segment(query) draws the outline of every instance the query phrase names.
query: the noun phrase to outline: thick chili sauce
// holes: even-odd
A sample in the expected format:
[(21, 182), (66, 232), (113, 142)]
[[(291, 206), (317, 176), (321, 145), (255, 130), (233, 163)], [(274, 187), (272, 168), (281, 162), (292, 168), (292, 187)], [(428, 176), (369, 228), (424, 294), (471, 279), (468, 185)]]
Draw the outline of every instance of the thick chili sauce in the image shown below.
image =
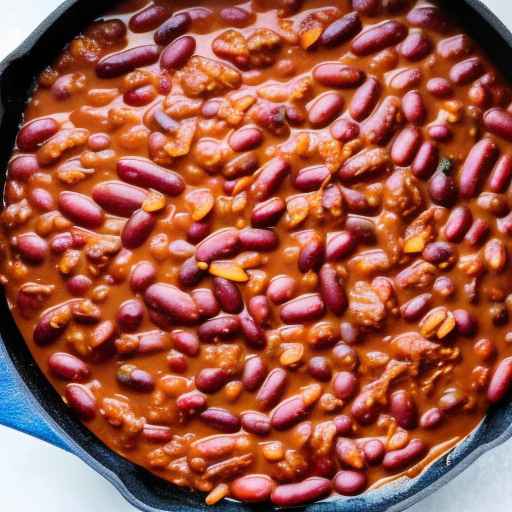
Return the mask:
[(510, 266), (512, 142), (511, 93), (503, 78), (470, 38), (437, 5), (399, 0), (308, 1), (256, 0), (234, 6), (229, 1), (214, 0), (192, 7), (189, 2), (124, 2), (71, 41), (57, 60), (41, 74), (26, 113), (7, 172), (2, 220), (2, 278), (15, 320), (41, 368), (77, 417), (113, 450), (171, 482), (207, 492), (210, 505), (227, 496), (246, 501), (271, 501), (277, 505), (296, 505), (335, 494), (352, 495), (424, 463), (470, 434), (490, 405), (505, 398), (512, 379), (509, 321), (512, 305)]

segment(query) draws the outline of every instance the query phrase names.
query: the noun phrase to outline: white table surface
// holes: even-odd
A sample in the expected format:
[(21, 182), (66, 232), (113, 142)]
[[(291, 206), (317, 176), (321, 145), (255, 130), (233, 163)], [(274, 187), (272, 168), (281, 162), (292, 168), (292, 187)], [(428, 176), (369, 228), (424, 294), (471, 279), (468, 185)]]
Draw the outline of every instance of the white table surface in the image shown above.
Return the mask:
[[(117, 492), (110, 484), (75, 457), (38, 440), (0, 426), (0, 490), (1, 510), (7, 512), (124, 512), (136, 511)], [(510, 512), (512, 505), (512, 440), (485, 455), (462, 474), (438, 492), (411, 508), (411, 512), (451, 511), (476, 512)], [(60, 0), (1, 0), (2, 12), (0, 19), (0, 60), (13, 49), (59, 4)], [(512, 27), (512, 2), (508, 0), (483, 0), (508, 26)]]

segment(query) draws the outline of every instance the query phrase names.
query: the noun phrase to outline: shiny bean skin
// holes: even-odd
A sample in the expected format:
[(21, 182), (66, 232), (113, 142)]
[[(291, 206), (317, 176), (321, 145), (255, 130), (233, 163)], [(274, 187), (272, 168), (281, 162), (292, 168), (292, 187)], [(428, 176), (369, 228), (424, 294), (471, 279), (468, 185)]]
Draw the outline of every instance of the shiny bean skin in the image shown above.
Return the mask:
[(123, 217), (130, 217), (135, 211), (141, 207), (147, 195), (145, 191), (137, 187), (118, 181), (101, 182), (95, 186), (92, 191), (92, 197), (103, 209), (112, 214)]
[(154, 38), (155, 42), (159, 45), (166, 45), (186, 32), (189, 27), (192, 19), (188, 13), (184, 12), (175, 15), (165, 21), (158, 29), (155, 33)]
[(329, 264), (324, 264), (319, 272), (320, 294), (327, 308), (335, 315), (340, 315), (345, 311), (348, 306), (348, 301), (343, 283), (341, 281), (337, 276), (336, 270)]
[(280, 485), (272, 492), (271, 497), (272, 503), (280, 507), (302, 505), (316, 500), (330, 493), (331, 489), (331, 482), (327, 479), (319, 477), (312, 477), (297, 483)]
[(322, 64), (313, 70), (313, 76), (317, 82), (326, 87), (345, 89), (350, 89), (361, 85), (365, 78), (365, 74), (358, 69), (353, 67), (336, 63), (325, 63), (327, 64)]
[(160, 59), (160, 64), (163, 69), (172, 70), (176, 70), (181, 68), (185, 65), (196, 49), (196, 42), (194, 38), (190, 36), (184, 36), (172, 42), (163, 50)]
[(258, 228), (271, 227), (276, 225), (284, 214), (286, 210), (286, 203), (280, 198), (275, 197), (268, 200), (257, 204), (254, 208), (251, 215), (251, 225)]
[(130, 249), (134, 249), (144, 244), (144, 243), (150, 235), (156, 223), (156, 219), (154, 214), (146, 212), (143, 210), (136, 210), (131, 216), (125, 225), (121, 234), (121, 239), (124, 247)]
[(366, 30), (356, 37), (352, 43), (352, 50), (357, 56), (362, 57), (370, 55), (402, 41), (407, 35), (407, 28), (399, 22), (395, 21), (388, 21)]
[(512, 155), (505, 154), (499, 158), (489, 178), (488, 185), (491, 192), (499, 193), (504, 192), (509, 185), (512, 177)]
[(50, 370), (55, 376), (68, 381), (81, 382), (86, 380), (90, 375), (90, 370), (86, 363), (75, 356), (71, 354), (59, 352), (56, 352), (52, 354), (48, 360), (48, 366)]
[(131, 289), (135, 292), (142, 292), (154, 282), (156, 278), (156, 271), (154, 266), (151, 262), (147, 261), (141, 261), (135, 265), (132, 269), (130, 276), (130, 285)]
[(82, 385), (72, 383), (74, 384), (68, 384), (65, 389), (65, 395), (66, 401), (70, 408), (84, 421), (92, 420), (96, 415), (97, 407), (96, 400), (92, 393)]
[(256, 355), (246, 359), (242, 376), (242, 382), (245, 389), (252, 392), (257, 390), (263, 382), (268, 372), (266, 363), (264, 361), (260, 356)]
[(155, 283), (145, 290), (144, 299), (148, 307), (152, 308), (164, 313), (177, 322), (186, 325), (196, 322), (199, 316), (198, 309), (191, 296), (184, 292), (173, 286), (162, 283)]
[(507, 394), (512, 384), (512, 358), (509, 357), (504, 359), (498, 364), (493, 373), (487, 389), (487, 398), (492, 403), (497, 403), (503, 400)]
[(80, 193), (67, 191), (59, 193), (58, 202), (59, 209), (63, 215), (79, 225), (89, 229), (94, 229), (98, 228), (103, 224), (104, 218), (104, 214), (101, 208), (88, 197)]
[(277, 404), (281, 398), (286, 388), (288, 379), (287, 372), (281, 368), (276, 368), (267, 375), (256, 396), (256, 401), (261, 410), (269, 410)]
[(439, 160), (439, 151), (436, 145), (431, 142), (424, 142), (420, 147), (413, 162), (411, 169), (413, 174), (420, 179), (426, 179), (436, 170)]
[(214, 407), (210, 407), (199, 415), (200, 420), (214, 429), (227, 433), (231, 433), (238, 432), (240, 429), (241, 423), (239, 418), (228, 411), (226, 409)]
[(344, 105), (344, 101), (342, 97), (336, 93), (333, 92), (327, 93), (319, 97), (311, 106), (308, 113), (308, 117), (309, 121), (313, 127), (318, 128), (324, 127), (334, 120), (341, 112)]
[(453, 243), (460, 242), (471, 226), (473, 218), (471, 212), (467, 207), (462, 206), (454, 209), (451, 214), (444, 228), (444, 233), (446, 240)]
[(426, 109), (422, 95), (417, 91), (408, 91), (402, 99), (402, 108), (407, 121), (415, 125), (422, 125), (427, 115)]
[(348, 41), (360, 32), (362, 28), (362, 24), (357, 12), (351, 12), (327, 26), (320, 38), (320, 44), (329, 47), (335, 47)]
[(246, 228), (245, 230), (240, 231), (239, 238), (242, 250), (251, 251), (260, 251), (264, 252), (273, 250), (279, 245), (279, 240), (273, 231), (265, 229)]
[(414, 429), (417, 424), (417, 409), (413, 397), (406, 391), (400, 390), (393, 393), (390, 398), (390, 411), (397, 421), (398, 425), (405, 429), (410, 430)]
[(334, 489), (340, 494), (346, 496), (353, 496), (361, 493), (365, 489), (367, 482), (367, 478), (365, 473), (351, 470), (343, 470), (338, 472), (334, 479)]
[(129, 27), (133, 32), (140, 33), (151, 31), (159, 27), (165, 20), (169, 18), (171, 13), (169, 9), (161, 5), (150, 5), (132, 16), (129, 21)]
[(367, 81), (358, 88), (355, 93), (350, 104), (349, 109), (352, 118), (358, 121), (362, 121), (370, 115), (377, 103), (381, 94), (381, 85), (375, 78), (368, 78)]
[(225, 228), (227, 229), (217, 231), (202, 241), (197, 247), (195, 256), (198, 262), (210, 262), (215, 259), (228, 258), (238, 253), (240, 249), (240, 242), (238, 230), (230, 228)]
[(433, 46), (430, 39), (422, 33), (412, 33), (400, 44), (400, 52), (403, 57), (410, 61), (415, 62), (423, 59), (431, 53)]
[(231, 492), (234, 498), (244, 502), (255, 503), (268, 501), (274, 487), (273, 480), (267, 475), (260, 475), (252, 474), (250, 475), (246, 475), (233, 481), (230, 486)]
[(258, 412), (254, 412), (250, 411), (242, 414), (241, 420), (241, 424), (245, 431), (260, 436), (265, 436), (270, 432), (271, 428), (271, 423), (269, 418), (265, 414)]
[(60, 127), (59, 123), (52, 118), (41, 118), (43, 119), (38, 119), (26, 124), (21, 128), (16, 141), (19, 148), (22, 151), (28, 152), (36, 150), (41, 144), (45, 142), (58, 132)]
[(243, 299), (239, 289), (236, 284), (224, 278), (218, 277), (213, 278), (213, 292), (223, 310), (228, 313), (240, 313), (243, 308)]
[(99, 78), (107, 79), (119, 77), (137, 68), (153, 64), (158, 60), (159, 53), (157, 45), (148, 45), (131, 48), (116, 54), (112, 54), (99, 61), (96, 66), (96, 73)]
[(460, 193), (462, 198), (469, 199), (477, 195), (480, 187), (495, 163), (498, 155), (498, 150), (496, 144), (489, 139), (483, 139), (476, 144), (470, 152), (463, 165), (460, 173), (459, 184)]
[(397, 166), (405, 167), (411, 164), (415, 157), (421, 143), (421, 133), (416, 127), (406, 127), (398, 134), (391, 148), (391, 157)]
[(231, 315), (223, 315), (211, 319), (200, 325), (198, 332), (199, 339), (204, 343), (214, 343), (222, 340), (229, 339), (240, 333), (241, 327), (240, 319), (238, 317)]
[(382, 463), (383, 467), (388, 470), (395, 470), (402, 469), (411, 465), (424, 456), (428, 448), (420, 439), (412, 439), (404, 448), (387, 452)]
[(280, 315), (282, 322), (289, 324), (298, 324), (319, 319), (323, 316), (325, 309), (325, 305), (319, 294), (305, 294), (307, 295), (302, 295), (286, 303), (281, 308)]

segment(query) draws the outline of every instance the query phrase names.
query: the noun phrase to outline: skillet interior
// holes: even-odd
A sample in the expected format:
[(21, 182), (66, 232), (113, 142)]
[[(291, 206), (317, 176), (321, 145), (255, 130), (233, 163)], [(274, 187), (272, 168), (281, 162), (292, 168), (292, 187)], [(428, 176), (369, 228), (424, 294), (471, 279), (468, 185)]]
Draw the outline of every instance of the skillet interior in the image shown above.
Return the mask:
[[(71, 451), (112, 482), (131, 503), (142, 510), (153, 511), (175, 511), (220, 510), (228, 512), (268, 509), (268, 505), (255, 507), (225, 501), (214, 507), (206, 507), (201, 494), (177, 488), (115, 454), (103, 445), (95, 436), (70, 414), (67, 408), (36, 365), (11, 316), (4, 298), (1, 298), (0, 310), (4, 317), (0, 325), (0, 335), (19, 375), (26, 386), (34, 407), (34, 416), (38, 416), (54, 425)], [(5, 169), (14, 144), (15, 137), (27, 100), (30, 96), (35, 77), (61, 50), (64, 45), (85, 25), (104, 11), (106, 5), (100, 1), (68, 0), (37, 28), (27, 40), (0, 65), (0, 123), (3, 143), (0, 147), (0, 166)], [(402, 479), (378, 490), (371, 491), (355, 498), (339, 499), (307, 506), (308, 512), (326, 512), (403, 510), (440, 487), (465, 468), (481, 454), (512, 436), (512, 405), (491, 409), (480, 427), (460, 445), (437, 461), (414, 480)], [(512, 80), (512, 61), (503, 56), (512, 49), (512, 34), (477, 0), (454, 1), (443, 0), (444, 7), (454, 14), (470, 35), (477, 39), (508, 79)], [(0, 177), (2, 187), (5, 175)]]

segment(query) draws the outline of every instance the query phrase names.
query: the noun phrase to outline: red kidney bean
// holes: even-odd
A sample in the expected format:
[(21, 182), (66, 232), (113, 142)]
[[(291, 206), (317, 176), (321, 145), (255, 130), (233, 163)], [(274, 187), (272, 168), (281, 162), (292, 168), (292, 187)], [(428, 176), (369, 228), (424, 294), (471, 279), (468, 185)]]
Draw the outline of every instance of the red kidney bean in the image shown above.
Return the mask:
[(202, 241), (197, 247), (196, 252), (196, 261), (209, 263), (213, 260), (218, 259), (228, 258), (235, 255), (240, 252), (240, 247), (241, 247), (238, 230), (233, 228), (226, 228), (215, 232)]
[(92, 286), (92, 280), (88, 277), (84, 275), (79, 274), (70, 278), (66, 282), (66, 288), (72, 296), (82, 297), (89, 291)]
[(65, 391), (65, 395), (66, 401), (70, 408), (84, 421), (92, 420), (96, 415), (97, 405), (96, 400), (91, 391), (79, 384), (71, 383), (66, 386)]
[(334, 47), (342, 44), (350, 40), (362, 30), (362, 24), (357, 12), (351, 12), (334, 21), (325, 28), (321, 35), (319, 40), (320, 44), (329, 47)]
[(507, 111), (500, 108), (494, 108), (485, 112), (483, 120), (485, 128), (492, 133), (509, 141), (512, 141), (512, 114)]
[(470, 199), (476, 196), (483, 181), (492, 168), (498, 156), (498, 149), (495, 143), (491, 140), (486, 138), (481, 140), (472, 148), (465, 161), (460, 172), (459, 183), (460, 196), (465, 199)]
[(145, 188), (152, 188), (171, 196), (176, 196), (182, 193), (185, 187), (185, 183), (182, 177), (176, 173), (163, 168), (145, 159), (133, 157), (124, 157), (119, 160), (117, 164), (117, 172), (120, 178), (128, 183)]
[(268, 298), (264, 295), (258, 295), (251, 298), (248, 303), (247, 308), (250, 314), (256, 323), (256, 324), (260, 326), (264, 325), (268, 325), (271, 315), (271, 311), (269, 305)]
[(313, 72), (313, 76), (316, 81), (325, 87), (345, 89), (350, 89), (361, 85), (365, 78), (365, 73), (355, 67), (332, 62), (333, 63), (323, 63), (314, 68)]
[(231, 315), (224, 315), (210, 319), (198, 327), (198, 335), (201, 342), (210, 344), (223, 340), (229, 339), (240, 333), (241, 329), (241, 323), (239, 317)]
[(146, 191), (119, 181), (108, 181), (99, 183), (93, 187), (91, 195), (95, 202), (108, 212), (114, 215), (125, 217), (130, 217), (136, 210), (140, 208), (147, 195)]
[(90, 198), (80, 193), (68, 191), (64, 191), (59, 194), (58, 202), (59, 210), (63, 215), (79, 225), (89, 229), (95, 229), (99, 227), (103, 224), (104, 216), (103, 212), (100, 207), (93, 202)]
[(445, 98), (451, 96), (453, 93), (453, 88), (451, 84), (446, 78), (437, 77), (429, 80), (426, 86), (428, 91), (433, 95), (440, 98)]
[(192, 223), (188, 229), (186, 235), (188, 242), (195, 245), (200, 242), (210, 234), (211, 228), (211, 223), (207, 218), (206, 220), (198, 221)]
[(179, 282), (183, 287), (191, 288), (199, 284), (200, 282), (207, 274), (206, 270), (199, 268), (195, 257), (191, 257), (184, 261), (180, 268), (178, 276)]
[(365, 442), (363, 446), (363, 451), (365, 456), (366, 462), (370, 465), (380, 465), (385, 454), (386, 450), (384, 445), (381, 440), (376, 439), (372, 439)]
[(164, 21), (170, 17), (171, 11), (166, 6), (153, 4), (140, 11), (132, 16), (129, 21), (129, 27), (132, 32), (139, 33), (148, 32), (154, 30), (160, 26)]
[(210, 407), (199, 415), (200, 420), (210, 427), (217, 430), (227, 433), (234, 433), (239, 431), (241, 426), (240, 419), (227, 410), (222, 408)]
[(355, 123), (347, 119), (338, 119), (330, 128), (330, 132), (332, 137), (342, 142), (348, 142), (357, 138), (360, 132), (358, 124)]
[(144, 314), (144, 308), (142, 303), (138, 300), (134, 299), (130, 299), (122, 303), (118, 309), (116, 318), (118, 324), (122, 331), (129, 332), (135, 332), (140, 326), (143, 320)]
[(124, 92), (123, 99), (126, 104), (131, 106), (138, 107), (147, 105), (152, 102), (155, 98), (157, 93), (153, 85), (146, 85)]
[(436, 141), (441, 142), (446, 142), (451, 139), (453, 135), (451, 129), (447, 125), (443, 123), (443, 124), (432, 125), (428, 127), (428, 133), (431, 138)]
[(311, 270), (317, 270), (323, 263), (325, 252), (325, 245), (322, 239), (315, 236), (305, 245), (301, 248), (299, 255), (298, 264), (299, 269), (302, 273), (306, 273)]
[(185, 373), (188, 368), (188, 361), (184, 355), (172, 349), (166, 356), (166, 361), (171, 371), (177, 373)]
[(138, 68), (153, 64), (158, 60), (159, 54), (159, 50), (157, 46), (153, 45), (146, 45), (131, 48), (118, 53), (108, 55), (99, 61), (96, 65), (96, 73), (99, 78), (108, 79), (119, 77), (128, 73)]
[(452, 176), (450, 176), (441, 171), (437, 171), (430, 180), (428, 189), (430, 197), (434, 203), (447, 207), (452, 206), (457, 198), (457, 187), (455, 181)]
[(275, 304), (281, 304), (293, 298), (295, 294), (297, 286), (296, 280), (289, 276), (284, 275), (280, 275), (273, 278), (270, 283), (267, 289), (267, 295), (270, 300)]
[(312, 126), (316, 128), (325, 127), (337, 117), (343, 109), (344, 103), (343, 97), (334, 92), (329, 92), (321, 95), (315, 100), (309, 109), (308, 114), (308, 119)]
[(384, 457), (382, 465), (385, 469), (395, 471), (410, 466), (424, 456), (428, 449), (424, 442), (418, 439), (412, 439), (404, 448), (387, 452)]
[(466, 85), (480, 77), (484, 72), (484, 67), (482, 61), (477, 57), (473, 57), (455, 64), (451, 69), (449, 73), (449, 76), (452, 81), (458, 85)]
[(444, 417), (444, 413), (438, 408), (431, 408), (424, 413), (421, 417), (419, 423), (421, 427), (428, 430), (437, 428), (442, 421)]
[(324, 165), (309, 167), (303, 169), (294, 177), (293, 182), (294, 187), (303, 192), (309, 192), (318, 190), (321, 186), (331, 175), (329, 169)]
[(410, 11), (407, 16), (407, 21), (413, 26), (432, 30), (438, 32), (445, 32), (449, 27), (449, 23), (443, 12), (435, 6), (421, 6), (423, 7), (418, 7)]
[(130, 276), (130, 288), (135, 292), (143, 292), (155, 281), (156, 275), (156, 270), (154, 266), (151, 262), (147, 261), (141, 261), (136, 264), (132, 269)]
[(247, 228), (240, 231), (239, 238), (242, 250), (249, 251), (266, 252), (276, 249), (279, 243), (277, 236), (273, 231), (266, 229)]
[(144, 294), (144, 299), (148, 307), (152, 308), (158, 312), (163, 313), (172, 320), (180, 324), (188, 324), (196, 322), (199, 317), (198, 309), (190, 295), (182, 291), (177, 287), (163, 283), (156, 283), (148, 287)]
[(341, 470), (336, 475), (333, 481), (334, 489), (340, 494), (346, 496), (354, 496), (360, 494), (366, 488), (367, 482), (366, 472), (350, 470)]
[(390, 88), (398, 92), (404, 92), (411, 89), (417, 87), (421, 83), (423, 76), (421, 71), (417, 68), (409, 68), (398, 72), (391, 80), (389, 84)]
[(230, 483), (230, 488), (231, 494), (234, 498), (244, 502), (256, 503), (257, 502), (264, 502), (268, 501), (274, 487), (274, 481), (267, 475), (251, 474), (240, 477)]
[(483, 243), (485, 239), (488, 235), (490, 231), (490, 227), (488, 223), (481, 219), (476, 219), (473, 223), (471, 227), (468, 231), (465, 236), (465, 240), (472, 246), (477, 246)]
[(391, 415), (395, 417), (399, 426), (405, 429), (410, 430), (414, 429), (417, 426), (418, 416), (416, 404), (410, 393), (404, 390), (398, 390), (391, 394), (390, 401), (390, 409)]
[(348, 215), (345, 224), (345, 228), (353, 235), (358, 243), (362, 243), (371, 244), (375, 242), (375, 225), (373, 220), (361, 216), (353, 215)]
[(411, 169), (412, 173), (418, 178), (423, 179), (428, 179), (438, 166), (439, 158), (439, 151), (436, 145), (431, 142), (424, 142), (420, 147), (414, 160)]
[(408, 60), (414, 62), (420, 61), (431, 53), (432, 49), (432, 40), (422, 33), (418, 32), (414, 33), (410, 33), (405, 40), (401, 43), (399, 51), (402, 56)]
[(213, 293), (224, 311), (228, 313), (240, 313), (244, 306), (243, 299), (240, 291), (236, 284), (224, 278), (218, 277), (214, 277), (212, 281), (213, 287)]
[(380, 83), (374, 78), (369, 78), (356, 90), (349, 107), (350, 116), (357, 121), (361, 121), (368, 117), (372, 112), (377, 104), (380, 97), (382, 89)]
[(509, 186), (512, 175), (512, 155), (504, 154), (498, 160), (490, 175), (488, 185), (491, 192), (498, 193), (504, 192)]
[(55, 201), (51, 193), (47, 190), (42, 188), (36, 187), (30, 191), (29, 201), (33, 205), (41, 210), (45, 211), (49, 211), (54, 210), (56, 206)]
[(345, 415), (337, 415), (333, 420), (336, 426), (336, 430), (337, 434), (341, 436), (349, 434), (353, 428), (353, 421), (349, 416)]
[(181, 68), (185, 65), (196, 49), (196, 40), (190, 36), (183, 36), (170, 43), (163, 51), (160, 58), (160, 67), (167, 70), (176, 70)]
[(260, 146), (263, 141), (263, 135), (262, 131), (258, 128), (252, 127), (247, 127), (234, 131), (230, 136), (228, 142), (232, 149), (237, 152), (242, 152), (251, 150), (256, 148)]
[(313, 294), (304, 294), (286, 303), (281, 308), (280, 315), (282, 322), (289, 324), (299, 324), (320, 319), (323, 315), (325, 311), (325, 305), (319, 294), (311, 293)]
[(298, 483), (286, 484), (277, 486), (271, 495), (271, 499), (274, 504), (283, 507), (300, 505), (315, 501), (327, 495), (331, 492), (331, 483), (328, 479), (320, 477), (310, 477)]
[(250, 23), (253, 17), (253, 15), (246, 10), (239, 7), (227, 7), (222, 9), (219, 13), (220, 18), (227, 24), (231, 26), (239, 27), (243, 27)]
[(254, 320), (250, 315), (244, 313), (239, 316), (241, 328), (243, 334), (246, 342), (249, 347), (256, 349), (261, 349), (265, 347), (266, 343), (266, 336), (265, 332)]
[(191, 23), (191, 18), (189, 14), (185, 12), (174, 15), (165, 21), (154, 34), (154, 39), (157, 44), (163, 46), (168, 44), (188, 31)]
[(249, 411), (242, 414), (241, 421), (242, 426), (244, 430), (250, 433), (260, 436), (265, 436), (270, 432), (271, 428), (271, 424), (270, 420), (267, 415), (262, 413), (258, 412)]
[(352, 8), (356, 11), (364, 15), (369, 16), (374, 16), (378, 14), (380, 10), (382, 4), (381, 0), (352, 0)]
[[(349, 322), (340, 322), (340, 332), (342, 340), (349, 345), (353, 345), (359, 342), (361, 338), (359, 329)], [(346, 345), (338, 345), (338, 349), (343, 346), (346, 347)]]
[(340, 261), (345, 257), (351, 254), (355, 250), (357, 243), (356, 238), (352, 232), (348, 231), (341, 231), (328, 238), (326, 246), (325, 255), (327, 261), (332, 262)]
[(144, 243), (150, 235), (156, 223), (156, 217), (153, 213), (149, 213), (143, 210), (136, 210), (126, 223), (121, 233), (121, 239), (124, 247), (131, 249), (137, 248), (144, 244)]
[(401, 101), (395, 96), (387, 96), (376, 110), (363, 124), (361, 128), (361, 134), (366, 137), (369, 141), (378, 145), (385, 145), (392, 138), (398, 127), (398, 114), (401, 110)]
[(476, 332), (478, 328), (477, 320), (471, 313), (466, 310), (462, 309), (453, 310), (453, 314), (455, 319), (457, 331), (461, 336), (472, 337)]
[(140, 393), (148, 393), (154, 390), (155, 385), (153, 376), (148, 372), (140, 369), (130, 364), (125, 364), (118, 368), (116, 376), (118, 383)]
[(195, 377), (195, 384), (198, 390), (204, 393), (209, 394), (215, 393), (221, 389), (227, 382), (229, 377), (228, 373), (223, 368), (202, 368)]
[(493, 373), (487, 389), (487, 399), (492, 403), (497, 403), (503, 400), (509, 391), (512, 383), (512, 357), (508, 357), (499, 362)]
[(190, 357), (195, 357), (199, 352), (200, 346), (198, 337), (193, 333), (185, 331), (173, 331), (171, 336), (172, 338), (174, 348), (179, 351)]
[(86, 363), (85, 363), (80, 359), (70, 354), (61, 352), (56, 352), (51, 355), (48, 361), (48, 365), (51, 372), (58, 377), (65, 380), (79, 382), (85, 381), (90, 375), (90, 370)]
[(286, 204), (282, 198), (274, 197), (258, 204), (254, 208), (251, 215), (251, 224), (255, 227), (262, 228), (275, 226), (279, 221), (285, 212), (286, 210)]
[(287, 430), (303, 420), (307, 414), (308, 408), (302, 396), (298, 395), (286, 400), (280, 403), (274, 410), (271, 417), (271, 424), (274, 429), (281, 431)]
[(245, 362), (242, 378), (242, 382), (246, 390), (252, 392), (260, 387), (268, 373), (267, 367), (265, 361), (260, 356), (256, 355), (248, 358)]
[[(409, 322), (414, 322), (420, 319), (426, 312), (429, 307), (431, 301), (432, 295), (428, 293), (424, 293), (426, 294), (421, 294), (413, 298), (401, 306), (400, 310), (403, 318)], [(424, 256), (423, 257), (427, 260), (428, 259)]]
[(191, 294), (200, 314), (201, 318), (211, 318), (217, 315), (220, 311), (220, 306), (215, 298), (212, 291), (208, 288), (204, 288), (202, 289), (196, 289), (191, 292)]
[(41, 144), (45, 142), (58, 132), (60, 128), (60, 124), (54, 119), (49, 117), (34, 120), (24, 125), (20, 130), (17, 137), (17, 145), (20, 150), (28, 152), (35, 151)]
[(402, 109), (406, 118), (408, 122), (415, 125), (419, 125), (423, 124), (425, 120), (427, 115), (427, 111), (421, 94), (417, 91), (409, 91), (402, 99)]
[(472, 52), (473, 44), (471, 40), (466, 34), (459, 34), (439, 41), (437, 48), (437, 52), (444, 60), (459, 60)]
[(468, 230), (471, 226), (473, 219), (470, 209), (466, 206), (461, 206), (456, 208), (452, 211), (444, 228), (444, 235), (447, 241), (454, 243), (457, 243), (461, 241)]
[(322, 382), (326, 382), (330, 381), (332, 374), (332, 370), (330, 365), (328, 361), (325, 357), (321, 356), (315, 356), (310, 359), (307, 366), (308, 372), (315, 380)]
[(193, 391), (182, 394), (176, 400), (176, 406), (180, 411), (184, 411), (192, 414), (198, 411), (201, 411), (205, 409), (207, 405), (207, 399), (205, 395), (197, 391)]
[(46, 258), (49, 251), (48, 243), (42, 238), (34, 232), (27, 232), (12, 238), (11, 242), (25, 262), (33, 264), (41, 264)]
[(40, 171), (40, 168), (37, 159), (34, 155), (20, 155), (15, 157), (9, 162), (8, 171), (8, 175), (9, 179), (11, 179), (22, 182), (26, 182), (32, 175)]
[(337, 398), (344, 400), (348, 400), (352, 398), (356, 393), (358, 388), (358, 383), (356, 377), (351, 373), (346, 371), (342, 371), (337, 373), (334, 378), (332, 385), (333, 392)]
[(337, 273), (334, 267), (327, 263), (322, 266), (319, 273), (320, 294), (326, 307), (334, 314), (338, 316), (344, 313), (348, 306), (348, 299), (345, 290), (344, 283), (338, 278)]
[(359, 423), (363, 425), (370, 425), (376, 421), (378, 414), (377, 404), (375, 402), (371, 397), (371, 392), (367, 391), (363, 391), (352, 401), (351, 411), (353, 418)]
[(268, 410), (276, 405), (284, 394), (287, 384), (287, 372), (281, 368), (275, 368), (267, 375), (255, 398), (259, 408), (263, 410)]
[(410, 165), (414, 159), (422, 142), (421, 132), (416, 127), (408, 126), (401, 131), (397, 136), (391, 148), (391, 157), (395, 164), (401, 167), (406, 167)]
[(146, 441), (157, 444), (163, 444), (167, 443), (171, 440), (173, 436), (172, 431), (169, 427), (161, 425), (152, 425), (146, 423), (143, 428), (142, 435)]
[(372, 27), (359, 34), (352, 42), (352, 49), (353, 53), (360, 57), (367, 56), (399, 43), (407, 36), (408, 31), (406, 26), (396, 20), (391, 20)]

